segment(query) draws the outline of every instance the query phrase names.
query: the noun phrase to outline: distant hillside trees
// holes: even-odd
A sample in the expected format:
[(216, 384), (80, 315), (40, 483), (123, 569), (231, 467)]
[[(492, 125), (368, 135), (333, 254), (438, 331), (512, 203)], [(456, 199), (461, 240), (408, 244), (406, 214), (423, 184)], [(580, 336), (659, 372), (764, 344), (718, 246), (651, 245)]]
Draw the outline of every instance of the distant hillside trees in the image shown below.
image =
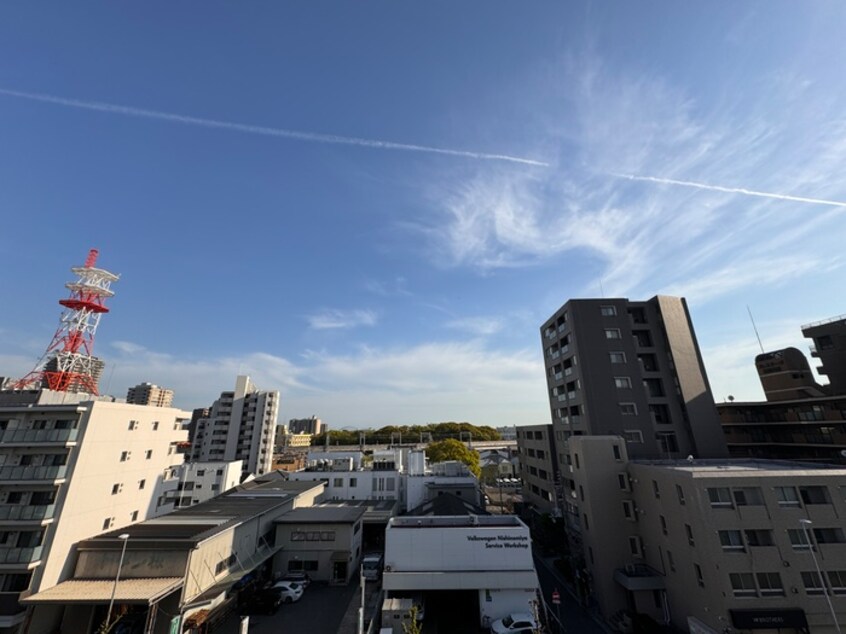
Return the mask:
[[(364, 434), (366, 444), (414, 443), (436, 441), (448, 439), (481, 441), (500, 440), (500, 434), (493, 428), (489, 426), (477, 426), (467, 422), (444, 422), (424, 425), (398, 426), (386, 426), (379, 429), (343, 430), (332, 430), (328, 432), (330, 445), (359, 445), (360, 434)], [(326, 434), (319, 434), (312, 438), (311, 446), (316, 446), (326, 444)]]

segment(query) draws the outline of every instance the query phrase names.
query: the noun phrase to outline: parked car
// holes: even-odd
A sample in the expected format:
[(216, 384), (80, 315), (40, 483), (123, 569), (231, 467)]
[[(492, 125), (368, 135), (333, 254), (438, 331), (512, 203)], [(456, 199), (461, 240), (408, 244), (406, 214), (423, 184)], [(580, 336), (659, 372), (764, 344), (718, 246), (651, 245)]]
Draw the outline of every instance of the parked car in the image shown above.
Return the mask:
[(527, 613), (512, 613), (502, 619), (495, 621), (491, 624), (491, 632), (494, 634), (532, 634), (537, 627), (537, 623), (531, 614)]
[(294, 581), (283, 581), (276, 581), (270, 589), (278, 591), (281, 597), (281, 601), (285, 603), (290, 603), (298, 601), (303, 596), (303, 586)]
[(297, 583), (305, 589), (309, 586), (311, 582), (311, 578), (307, 573), (303, 572), (289, 572), (277, 580), (284, 581), (292, 581)]
[(246, 601), (242, 604), (240, 610), (242, 614), (252, 614), (256, 613), (275, 614), (279, 607), (283, 601), (283, 593), (273, 588), (267, 588), (247, 595)]

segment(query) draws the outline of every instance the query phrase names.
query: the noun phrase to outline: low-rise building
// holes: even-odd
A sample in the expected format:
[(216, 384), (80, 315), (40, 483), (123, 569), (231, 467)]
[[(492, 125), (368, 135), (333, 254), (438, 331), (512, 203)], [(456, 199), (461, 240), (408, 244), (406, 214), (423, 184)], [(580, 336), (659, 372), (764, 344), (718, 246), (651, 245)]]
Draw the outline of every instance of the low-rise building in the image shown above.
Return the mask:
[(461, 516), (404, 516), (391, 519), (386, 529), (383, 586), (389, 597), (420, 593), (425, 601), (444, 600), (448, 591), (448, 600), (452, 602), (455, 622), (470, 627), (489, 627), (491, 622), (514, 612), (532, 612), (532, 606), (537, 597), (538, 579), (534, 568), (529, 528), (514, 516), (465, 515)]
[(164, 497), (160, 499), (160, 505), (169, 505), (174, 509), (198, 504), (232, 489), (241, 482), (242, 470), (242, 460), (236, 460), (228, 462), (195, 462), (180, 464), (174, 471), (174, 477), (169, 480), (164, 491)]
[[(766, 624), (781, 624), (769, 631), (827, 633), (836, 631), (827, 602), (831, 601), (839, 621), (846, 619), (846, 509), (845, 468), (783, 461), (734, 460), (629, 460), (624, 439), (615, 436), (570, 438), (569, 447), (581, 513), (580, 526), (586, 561), (576, 563), (603, 615), (615, 621), (624, 611), (680, 628), (697, 627), (696, 632), (717, 633), (767, 628)], [(822, 579), (815, 570), (818, 563), (822, 571)]]
[(346, 584), (357, 575), (361, 553), (363, 517), (366, 509), (356, 506), (318, 506), (293, 510), (276, 520), (277, 527), (276, 542), (283, 548), (275, 555), (274, 570), (307, 573), (313, 581), (324, 581), (333, 585)]

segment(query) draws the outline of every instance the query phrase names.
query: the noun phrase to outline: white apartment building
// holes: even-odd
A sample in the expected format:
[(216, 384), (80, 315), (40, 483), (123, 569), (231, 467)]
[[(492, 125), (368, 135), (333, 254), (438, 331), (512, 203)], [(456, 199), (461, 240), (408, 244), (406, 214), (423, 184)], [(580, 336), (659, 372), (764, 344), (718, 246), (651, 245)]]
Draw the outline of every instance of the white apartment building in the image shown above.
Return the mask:
[(132, 404), (157, 406), (158, 407), (172, 407), (174, 393), (173, 390), (146, 382), (129, 388), (127, 392), (126, 402)]
[(569, 448), (581, 519), (581, 530), (592, 593), (605, 617), (620, 622), (614, 615), (624, 611), (701, 634), (719, 634), (729, 632), (833, 634), (837, 632), (829, 601), (840, 624), (846, 619), (846, 468), (797, 462), (742, 459), (628, 461), (625, 440), (615, 436), (570, 438)]
[(169, 505), (175, 509), (199, 504), (233, 488), (241, 483), (242, 469), (242, 460), (237, 460), (226, 462), (195, 462), (185, 463), (176, 468), (173, 473), (174, 477), (166, 483), (164, 498), (160, 503)]
[(222, 461), (243, 460), (243, 474), (260, 475), (269, 472), (272, 467), (274, 440), (279, 402), (279, 391), (260, 391), (247, 376), (237, 376), (235, 391), (222, 393), (220, 398), (214, 403), (208, 417), (197, 420), (191, 451), (191, 461)]
[(27, 615), (17, 601), (20, 594), (28, 595), (56, 585), (70, 574), (70, 562), (74, 544), (83, 539), (132, 524), (173, 509), (158, 503), (176, 466), (183, 461), (187, 431), (183, 428), (191, 413), (171, 408), (143, 406), (99, 400), (84, 400), (90, 396), (46, 391), (0, 393), (0, 634), (18, 632)]

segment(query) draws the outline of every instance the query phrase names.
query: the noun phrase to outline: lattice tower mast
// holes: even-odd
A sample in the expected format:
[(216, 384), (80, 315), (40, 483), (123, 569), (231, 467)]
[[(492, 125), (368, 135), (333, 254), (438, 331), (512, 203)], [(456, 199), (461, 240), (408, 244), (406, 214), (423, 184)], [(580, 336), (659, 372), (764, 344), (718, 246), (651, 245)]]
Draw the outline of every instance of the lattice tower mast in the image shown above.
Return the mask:
[(103, 364), (93, 354), (95, 334), (102, 315), (109, 311), (104, 302), (114, 294), (109, 285), (119, 279), (119, 275), (95, 267), (99, 251), (91, 248), (83, 266), (70, 268), (78, 279), (65, 285), (70, 291), (70, 297), (58, 301), (65, 309), (60, 318), (60, 324), (52, 340), (33, 371), (12, 385), (12, 389), (29, 389), (43, 387), (58, 391), (74, 391), (98, 394), (97, 375)]

